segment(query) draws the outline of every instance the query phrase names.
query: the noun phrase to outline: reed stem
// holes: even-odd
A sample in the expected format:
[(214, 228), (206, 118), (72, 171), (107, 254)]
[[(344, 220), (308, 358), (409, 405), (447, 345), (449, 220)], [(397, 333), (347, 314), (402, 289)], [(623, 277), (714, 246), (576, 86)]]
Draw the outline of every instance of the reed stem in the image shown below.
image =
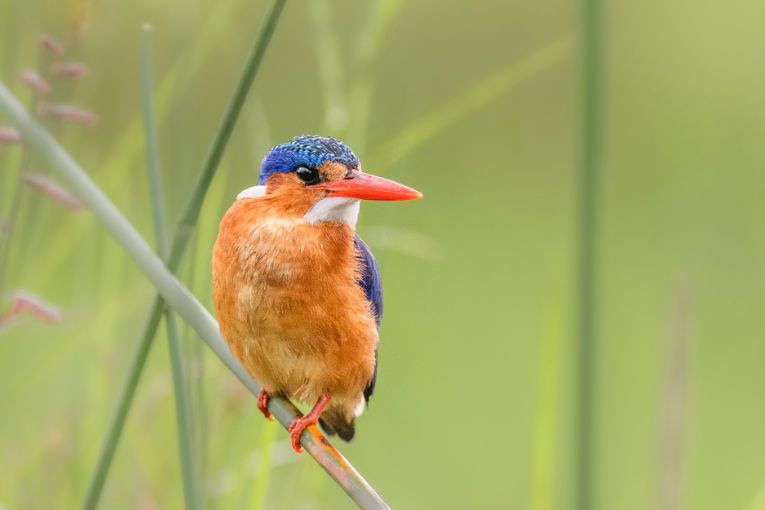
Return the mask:
[[(178, 443), (185, 505), (188, 510), (200, 510), (201, 502), (199, 476), (195, 460), (190, 398), (187, 390), (178, 327), (174, 312), (168, 308), (165, 312), (165, 323), (171, 364), (178, 436)], [(166, 226), (165, 209), (159, 164), (159, 152), (153, 103), (152, 57), (152, 29), (148, 24), (143, 27), (141, 59), (142, 102), (146, 144), (147, 169), (156, 242), (159, 255), (164, 258), (167, 256), (168, 235)]]
[[(198, 221), (200, 209), (243, 105), (257, 72), (286, 0), (274, 0), (266, 14), (264, 21), (256, 36), (243, 70), (226, 109), (207, 156), (203, 164), (193, 192), (178, 223), (166, 260), (166, 267), (173, 273), (177, 271), (191, 235)], [(135, 349), (128, 372), (99, 455), (97, 466), (91, 479), (83, 506), (83, 510), (92, 510), (96, 508), (108, 472), (131, 404), (162, 315), (165, 309), (165, 303), (158, 295), (153, 304), (141, 338)], [(155, 222), (155, 228), (162, 223)]]
[(276, 428), (274, 424), (267, 422), (263, 425), (260, 442), (259, 455), (259, 461), (255, 478), (253, 490), (254, 494), (250, 510), (263, 510), (265, 506), (267, 491), (270, 477), (272, 457), (276, 433)]
[(581, 83), (581, 151), (579, 191), (578, 315), (578, 346), (577, 389), (578, 413), (576, 463), (575, 470), (577, 494), (577, 509), (590, 510), (594, 509), (595, 479), (595, 447), (596, 403), (595, 398), (597, 369), (597, 266), (597, 235), (599, 171), (600, 114), (598, 98), (600, 94), (599, 71), (600, 52), (599, 29), (600, 9), (599, 0), (582, 0), (581, 8), (582, 14), (581, 49), (582, 54)]
[[(80, 166), (70, 156), (25, 110), (4, 84), (0, 81), (0, 110), (21, 132), (31, 147), (67, 180), (74, 191), (93, 212), (105, 228), (152, 282), (162, 297), (197, 333), (236, 377), (256, 396), (261, 388), (249, 375), (231, 353), (222, 337), (217, 323), (204, 307), (175, 276), (157, 255), (153, 253), (147, 243)], [(361, 509), (385, 509), (390, 508), (369, 484), (320, 432), (316, 426), (310, 426), (301, 437), (301, 442), (305, 449)], [(301, 414), (289, 401), (277, 397), (270, 399), (269, 410), (285, 429)]]

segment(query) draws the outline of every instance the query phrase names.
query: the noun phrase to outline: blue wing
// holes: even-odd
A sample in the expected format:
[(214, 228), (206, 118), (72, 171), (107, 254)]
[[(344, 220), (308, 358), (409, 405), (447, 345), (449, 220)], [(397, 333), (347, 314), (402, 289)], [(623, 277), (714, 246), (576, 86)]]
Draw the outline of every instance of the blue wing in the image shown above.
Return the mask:
[(354, 242), (357, 252), (357, 256), (360, 262), (361, 270), (361, 277), (358, 282), (364, 291), (366, 296), (369, 301), (376, 320), (377, 326), (379, 327), (383, 311), (383, 297), (381, 281), (377, 264), (373, 255), (368, 247), (358, 235), (355, 235)]
[[(381, 281), (377, 264), (369, 248), (359, 236), (355, 234), (354, 243), (360, 264), (361, 276), (358, 283), (363, 290), (368, 300), (373, 311), (378, 329), (380, 324), (383, 312), (383, 294)], [(368, 402), (374, 391), (377, 373), (377, 351), (375, 351), (375, 366), (372, 378), (367, 385), (364, 391), (364, 396), (367, 402)]]

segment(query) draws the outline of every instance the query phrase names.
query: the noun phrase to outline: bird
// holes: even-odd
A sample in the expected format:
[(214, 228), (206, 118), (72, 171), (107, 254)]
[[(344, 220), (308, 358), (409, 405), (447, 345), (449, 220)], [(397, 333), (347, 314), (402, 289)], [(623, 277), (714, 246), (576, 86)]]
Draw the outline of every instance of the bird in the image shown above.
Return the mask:
[(397, 182), (363, 172), (358, 158), (346, 144), (334, 138), (304, 134), (272, 148), (262, 160), (258, 184), (241, 192), (222, 218), (212, 254), (212, 293), (220, 329), (231, 351), (261, 387), (256, 404), (267, 419), (273, 419), (267, 406), (274, 395), (312, 405), (310, 412), (295, 419), (288, 428), (293, 449), (300, 454), (302, 431), (319, 423), (326, 434), (350, 441), (355, 436), (355, 420), (364, 410), (376, 387), (379, 331), (383, 311), (381, 275), (372, 252), (355, 231), (361, 200), (403, 201), (422, 198), (421, 193)]

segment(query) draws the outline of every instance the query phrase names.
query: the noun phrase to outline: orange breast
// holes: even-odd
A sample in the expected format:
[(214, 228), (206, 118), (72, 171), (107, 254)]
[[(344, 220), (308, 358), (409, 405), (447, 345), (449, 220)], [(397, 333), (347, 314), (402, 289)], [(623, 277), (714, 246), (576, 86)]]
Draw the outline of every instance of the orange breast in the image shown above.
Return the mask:
[(324, 222), (314, 225), (305, 222), (300, 211), (281, 207), (277, 200), (268, 197), (239, 200), (231, 207), (222, 220), (213, 255), (213, 296), (222, 332), (233, 352), (257, 381), (270, 393), (281, 393), (299, 400), (313, 402), (321, 395), (331, 395), (335, 401), (357, 403), (374, 370), (374, 353), (378, 339), (376, 326), (370, 305), (356, 281), (359, 269), (353, 242), (353, 232), (348, 225), (335, 222)]

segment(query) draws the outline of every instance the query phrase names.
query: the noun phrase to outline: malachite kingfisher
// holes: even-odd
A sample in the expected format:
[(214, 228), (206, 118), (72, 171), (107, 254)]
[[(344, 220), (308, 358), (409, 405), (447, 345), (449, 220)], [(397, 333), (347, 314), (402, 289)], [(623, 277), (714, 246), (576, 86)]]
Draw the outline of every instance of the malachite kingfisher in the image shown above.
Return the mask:
[(222, 334), (234, 354), (262, 388), (257, 400), (260, 411), (269, 419), (268, 398), (277, 395), (314, 405), (308, 414), (295, 420), (289, 428), (293, 448), (300, 453), (300, 436), (308, 426), (320, 423), (324, 431), (350, 442), (355, 432), (354, 419), (361, 414), (372, 395), (376, 384), (378, 333), (382, 312), (382, 289), (378, 268), (372, 253), (355, 231), (361, 200), (403, 201), (422, 198), (418, 191), (390, 180), (364, 173), (357, 157), (346, 144), (332, 138), (305, 134), (271, 149), (262, 162), (258, 185), (242, 191), (222, 219), (212, 258), (213, 298)]

